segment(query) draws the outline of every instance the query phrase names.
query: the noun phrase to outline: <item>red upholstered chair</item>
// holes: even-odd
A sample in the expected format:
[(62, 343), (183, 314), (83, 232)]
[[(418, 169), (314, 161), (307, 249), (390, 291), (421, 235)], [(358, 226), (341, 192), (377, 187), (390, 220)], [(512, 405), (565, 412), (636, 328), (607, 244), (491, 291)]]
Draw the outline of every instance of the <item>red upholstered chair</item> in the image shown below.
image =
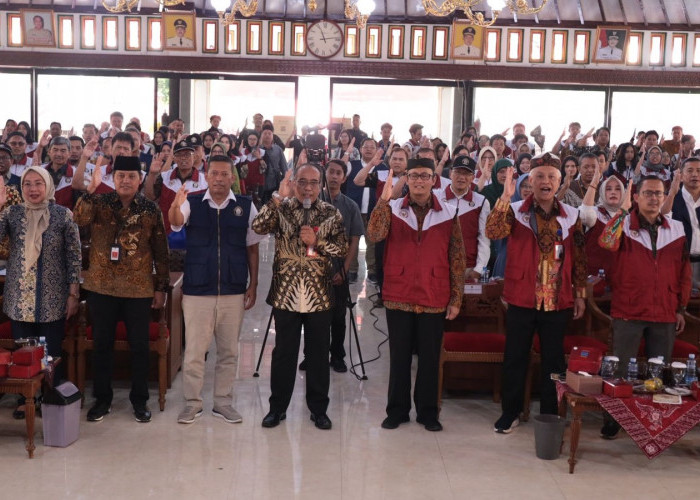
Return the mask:
[[(65, 353), (61, 363), (65, 363), (67, 379), (76, 384), (77, 379), (76, 368), (76, 341), (78, 321), (78, 316), (76, 315), (66, 322), (65, 335), (62, 345), (63, 352)], [(11, 330), (11, 324), (9, 319), (2, 311), (2, 298), (0, 295), (0, 347), (9, 350), (13, 350), (17, 347), (14, 341)]]
[[(471, 330), (470, 323), (476, 323), (487, 324), (486, 328), (479, 328), (479, 331), (444, 331), (439, 367), (438, 390), (438, 408), (441, 408), (445, 363), (485, 363), (502, 364), (505, 345), (504, 312), (505, 307), (501, 299), (503, 282), (495, 282), (484, 287), (482, 295), (465, 295), (458, 320), (465, 323), (465, 327)], [(501, 372), (497, 369), (493, 382), (493, 398), (495, 402), (500, 402)]]
[[(170, 334), (166, 321), (166, 307), (159, 310), (153, 311), (153, 317), (149, 327), (149, 350), (156, 353), (158, 357), (159, 408), (162, 412), (165, 407), (165, 395), (167, 391), (167, 356), (170, 340)], [(77, 341), (77, 372), (79, 389), (84, 394), (85, 383), (86, 351), (94, 349), (94, 342), (92, 334), (92, 328), (88, 322), (89, 315), (86, 302), (82, 302), (79, 315)], [(125, 324), (120, 321), (116, 326), (114, 351), (129, 351)]]

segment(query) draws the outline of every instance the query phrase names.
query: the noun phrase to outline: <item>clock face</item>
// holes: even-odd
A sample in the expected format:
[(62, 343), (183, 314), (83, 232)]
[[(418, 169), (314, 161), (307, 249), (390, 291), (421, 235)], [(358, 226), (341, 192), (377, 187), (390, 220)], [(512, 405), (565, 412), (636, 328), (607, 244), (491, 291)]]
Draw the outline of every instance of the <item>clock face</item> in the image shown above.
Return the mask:
[(322, 20), (312, 24), (307, 30), (306, 39), (306, 44), (309, 51), (318, 58), (330, 58), (339, 52), (343, 44), (343, 32), (339, 25), (332, 21)]

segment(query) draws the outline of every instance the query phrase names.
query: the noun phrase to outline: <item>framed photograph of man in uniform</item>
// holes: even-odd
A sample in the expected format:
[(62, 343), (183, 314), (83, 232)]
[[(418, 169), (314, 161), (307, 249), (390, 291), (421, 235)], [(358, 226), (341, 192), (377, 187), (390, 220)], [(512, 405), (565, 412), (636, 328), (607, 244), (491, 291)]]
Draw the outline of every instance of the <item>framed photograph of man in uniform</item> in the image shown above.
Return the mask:
[(597, 28), (596, 37), (596, 42), (594, 47), (593, 62), (602, 63), (624, 64), (625, 55), (627, 44), (629, 37), (629, 27), (619, 26), (601, 26)]
[(23, 40), (23, 45), (29, 47), (55, 47), (56, 45), (54, 14), (52, 10), (26, 9), (20, 9), (21, 28)]
[(163, 46), (165, 50), (192, 51), (196, 51), (196, 15), (194, 11), (171, 11), (162, 13), (163, 37)]
[(452, 58), (460, 60), (483, 60), (484, 31), (481, 26), (475, 26), (468, 22), (455, 21), (452, 30)]

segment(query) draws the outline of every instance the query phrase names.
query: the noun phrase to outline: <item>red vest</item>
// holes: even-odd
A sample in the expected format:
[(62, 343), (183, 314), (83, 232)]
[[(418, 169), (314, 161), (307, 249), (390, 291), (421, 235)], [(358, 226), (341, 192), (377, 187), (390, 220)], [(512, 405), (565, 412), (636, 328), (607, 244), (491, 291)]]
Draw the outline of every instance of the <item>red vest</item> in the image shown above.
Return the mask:
[[(57, 204), (72, 210), (74, 204), (72, 184), (73, 172), (73, 167), (68, 164), (65, 174), (60, 181), (55, 187), (55, 192), (54, 196)], [(47, 170), (51, 168), (51, 163), (47, 163), (45, 167)]]
[(686, 239), (682, 223), (665, 217), (663, 224), (658, 230), (656, 258), (653, 256), (650, 236), (647, 230), (640, 230), (638, 213), (635, 209), (624, 221), (622, 238), (619, 249), (616, 253), (616, 270), (612, 289), (611, 316), (620, 319), (671, 323), (676, 321), (675, 314), (679, 304), (679, 297), (682, 296), (685, 305), (690, 294), (690, 266), (687, 259), (683, 261), (682, 257), (686, 244)]
[(455, 209), (441, 200), (432, 194), (432, 207), (423, 221), (422, 231), (418, 233), (418, 220), (410, 207), (408, 196), (390, 202), (391, 212), (391, 224), (385, 247), (384, 260), (384, 283), (382, 294), (384, 300), (438, 308), (446, 308), (450, 298), (450, 283), (449, 246)]
[(442, 197), (442, 201), (447, 203), (454, 207), (459, 218), (466, 256), (466, 267), (473, 268), (476, 264), (478, 252), (478, 239), (480, 231), (484, 229), (479, 227), (479, 221), (484, 202), (485, 202), (485, 197), (471, 190), (461, 199), (456, 196), (452, 190), (451, 186), (447, 186), (444, 191), (444, 197)]
[[(524, 200), (510, 204), (515, 218), (508, 241), (508, 248), (503, 295), (505, 301), (510, 304), (527, 308), (537, 308), (535, 293), (540, 256), (540, 252), (534, 232), (530, 225), (532, 215), (530, 211), (533, 201), (532, 195)], [(561, 310), (573, 307), (574, 300), (572, 279), (573, 257), (573, 230), (579, 216), (577, 209), (563, 203), (559, 202), (559, 214), (556, 218), (562, 232), (561, 236), (564, 247), (564, 260), (560, 269), (561, 276), (559, 289), (557, 309)]]
[[(170, 234), (172, 230), (169, 222), (168, 211), (174, 200), (178, 190), (181, 188), (182, 184), (177, 172), (177, 167), (173, 169), (160, 173), (163, 181), (158, 204), (159, 203), (163, 216), (166, 234)], [(205, 192), (208, 187), (205, 177), (195, 168), (193, 168), (191, 177), (185, 181), (185, 183), (188, 194), (197, 194)]]
[(596, 209), (597, 220), (593, 227), (585, 234), (586, 242), (585, 246), (587, 259), (588, 274), (597, 276), (600, 269), (604, 270), (607, 282), (612, 284), (612, 279), (615, 269), (615, 254), (609, 250), (603, 248), (598, 244), (598, 240), (603, 231), (605, 225), (611, 218), (604, 207), (600, 206)]

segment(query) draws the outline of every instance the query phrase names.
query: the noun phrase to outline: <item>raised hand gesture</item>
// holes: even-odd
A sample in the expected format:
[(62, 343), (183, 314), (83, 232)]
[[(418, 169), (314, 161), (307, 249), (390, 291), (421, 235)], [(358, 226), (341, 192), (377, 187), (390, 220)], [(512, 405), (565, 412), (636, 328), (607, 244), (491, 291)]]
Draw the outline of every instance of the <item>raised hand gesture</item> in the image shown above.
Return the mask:
[(387, 202), (391, 199), (393, 187), (393, 169), (390, 170), (381, 195), (381, 199)]
[(346, 152), (347, 155), (348, 153), (348, 156), (353, 149), (356, 141), (356, 138), (353, 136), (350, 141), (349, 144), (348, 149)]
[(82, 157), (88, 160), (93, 156), (97, 148), (99, 142), (97, 137), (93, 137), (83, 148)]
[(600, 166), (595, 169), (591, 185), (597, 187), (598, 186), (602, 176), (602, 166)]
[(188, 192), (184, 183), (178, 191), (177, 191), (173, 204), (180, 208), (187, 199), (187, 196)]
[(279, 186), (278, 192), (281, 198), (286, 198), (291, 196), (293, 192), (292, 181), (291, 182), (292, 169), (288, 169), (285, 175)]
[(681, 184), (682, 180), (682, 176), (680, 170), (676, 170), (674, 174), (670, 189), (670, 192), (674, 193), (678, 193), (680, 189)]
[(161, 152), (153, 156), (153, 158), (149, 170), (149, 174), (153, 175), (157, 175), (162, 172), (166, 157), (166, 154)]
[(102, 176), (101, 163), (102, 156), (100, 158), (95, 166), (90, 182), (87, 188), (87, 192), (90, 194), (94, 194), (97, 189), (102, 182)]
[(623, 200), (621, 205), (621, 209), (628, 211), (631, 207), (632, 203), (631, 200), (631, 196), (633, 184), (633, 179), (630, 179), (628, 182), (627, 188), (624, 193)]
[(515, 172), (515, 167), (507, 167), (506, 172), (506, 178), (504, 182), (504, 186), (503, 193), (501, 197), (501, 201), (509, 202), (514, 194), (515, 193), (516, 181), (513, 177)]
[(51, 139), (50, 132), (51, 131), (47, 130), (42, 134), (39, 144), (42, 148), (46, 148), (49, 144)]
[(384, 155), (384, 151), (380, 148), (377, 148), (377, 150), (375, 154), (370, 162), (373, 166), (375, 166), (381, 163)]

